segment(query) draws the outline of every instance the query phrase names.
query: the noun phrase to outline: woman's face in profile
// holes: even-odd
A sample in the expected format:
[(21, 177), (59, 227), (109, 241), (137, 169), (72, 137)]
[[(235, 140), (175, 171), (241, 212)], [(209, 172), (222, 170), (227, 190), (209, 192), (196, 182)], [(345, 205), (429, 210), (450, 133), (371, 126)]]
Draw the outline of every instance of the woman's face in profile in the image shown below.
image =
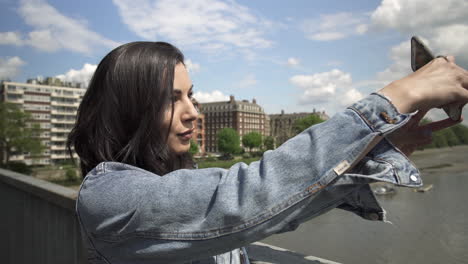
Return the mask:
[[(174, 101), (174, 110), (172, 124), (169, 134), (167, 143), (171, 151), (176, 154), (182, 154), (188, 151), (190, 147), (190, 140), (191, 140), (196, 128), (195, 123), (198, 113), (192, 102), (192, 83), (185, 67), (181, 62), (175, 66), (173, 91)], [(164, 123), (165, 128), (169, 127), (170, 123), (172, 109), (169, 107), (165, 114)]]

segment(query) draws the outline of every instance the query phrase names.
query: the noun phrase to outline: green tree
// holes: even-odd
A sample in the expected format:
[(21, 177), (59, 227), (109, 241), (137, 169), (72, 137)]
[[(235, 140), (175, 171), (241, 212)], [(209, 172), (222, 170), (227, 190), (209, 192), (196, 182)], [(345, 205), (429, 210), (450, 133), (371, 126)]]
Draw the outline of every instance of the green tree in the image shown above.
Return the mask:
[(11, 162), (10, 162), (4, 166), (6, 169), (17, 172), (23, 174), (27, 175), (31, 175), (32, 173), (33, 172), (31, 167), (26, 164), (22, 162), (18, 162), (15, 161)]
[(190, 147), (189, 152), (192, 156), (198, 153), (199, 149), (199, 147), (197, 143), (195, 141), (191, 140), (190, 141)]
[(242, 141), (243, 146), (247, 147), (251, 152), (252, 148), (257, 148), (261, 146), (262, 144), (262, 135), (259, 133), (254, 131), (254, 132), (247, 133), (247, 134), (243, 136)]
[(33, 123), (28, 125), (28, 121), (31, 120), (30, 114), (24, 112), (15, 105), (11, 103), (1, 102), (0, 107), (0, 161), (3, 165), (8, 164), (10, 158), (13, 154), (18, 153), (29, 152), (33, 155), (40, 154), (44, 148), (41, 143), (40, 139), (37, 137), (40, 132), (39, 125)]
[(447, 139), (446, 138), (443, 133), (443, 131), (437, 131), (433, 133), (433, 143), (432, 143), (434, 147), (439, 148), (447, 147), (448, 145)]
[(292, 129), (295, 134), (299, 134), (300, 133), (311, 126), (322, 122), (325, 121), (319, 117), (320, 116), (313, 114), (311, 114), (303, 118), (297, 119), (294, 123)]
[(453, 131), (452, 128), (447, 128), (442, 130), (441, 131), (443, 136), (446, 138), (448, 146), (455, 146), (460, 144), (460, 141), (456, 135)]
[(236, 131), (234, 129), (230, 128), (224, 128), (218, 132), (218, 147), (219, 151), (225, 154), (232, 154), (239, 153), (241, 149), (240, 146), (240, 138)]
[(456, 125), (451, 128), (452, 130), (458, 138), (460, 142), (460, 144), (468, 144), (468, 127), (464, 125), (460, 124), (459, 124), (457, 125)]
[(66, 180), (72, 182), (70, 181), (75, 181), (77, 179), (77, 175), (76, 170), (72, 168), (68, 168), (66, 171), (65, 176)]
[(274, 148), (274, 138), (272, 136), (269, 136), (265, 137), (264, 141), (264, 145), (267, 151), (268, 150), (273, 150)]

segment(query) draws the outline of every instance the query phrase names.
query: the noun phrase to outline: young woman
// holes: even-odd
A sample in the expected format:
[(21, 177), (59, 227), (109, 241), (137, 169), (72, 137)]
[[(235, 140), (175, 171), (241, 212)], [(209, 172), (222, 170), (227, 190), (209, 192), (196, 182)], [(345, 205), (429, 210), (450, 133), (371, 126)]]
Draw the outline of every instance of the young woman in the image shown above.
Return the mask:
[(341, 208), (355, 213), (366, 219), (385, 221), (385, 212), (379, 205), (369, 187), (368, 183), (380, 181), (411, 187), (421, 186), (422, 182), (418, 171), (407, 158), (415, 148), (431, 141), (431, 132), (457, 123), (448, 119), (420, 127), (419, 121), (429, 109), (449, 104), (464, 105), (468, 100), (468, 73), (456, 65), (452, 57), (438, 58), (412, 75), (395, 82), (357, 102), (325, 122), (308, 129), (273, 151), (267, 151), (260, 161), (247, 165), (240, 162), (229, 169), (214, 168), (195, 170), (187, 153), (193, 132), (197, 111), (192, 103), (193, 86), (186, 70), (182, 53), (172, 45), (161, 42), (135, 42), (120, 46), (111, 52), (100, 62), (79, 108), (77, 122), (69, 137), (68, 148), (78, 153), (84, 178), (77, 201), (77, 212), (91, 263), (250, 263), (243, 246), (276, 233), (294, 230), (299, 224), (334, 208)]

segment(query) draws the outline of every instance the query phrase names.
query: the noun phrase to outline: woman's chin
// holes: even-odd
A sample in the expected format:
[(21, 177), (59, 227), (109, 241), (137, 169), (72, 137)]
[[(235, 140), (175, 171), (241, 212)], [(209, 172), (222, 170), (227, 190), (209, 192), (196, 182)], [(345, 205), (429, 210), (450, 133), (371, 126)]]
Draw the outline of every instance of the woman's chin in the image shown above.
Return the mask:
[(174, 148), (172, 148), (172, 152), (177, 155), (181, 155), (187, 153), (189, 151), (190, 145), (190, 144), (186, 146), (185, 145), (181, 145)]

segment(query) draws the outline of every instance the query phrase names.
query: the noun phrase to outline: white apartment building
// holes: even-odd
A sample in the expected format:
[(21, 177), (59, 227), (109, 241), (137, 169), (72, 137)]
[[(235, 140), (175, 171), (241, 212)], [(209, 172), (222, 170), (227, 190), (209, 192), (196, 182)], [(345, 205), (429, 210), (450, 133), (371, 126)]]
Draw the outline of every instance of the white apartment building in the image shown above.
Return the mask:
[(41, 130), (40, 138), (46, 148), (40, 156), (33, 159), (29, 156), (29, 153), (19, 153), (9, 159), (12, 161), (21, 161), (29, 165), (46, 165), (53, 164), (67, 160), (69, 156), (66, 150), (66, 142), (68, 134), (71, 130), (75, 122), (78, 107), (86, 90), (86, 89), (25, 83), (7, 82), (3, 82), (1, 89), (2, 100), (12, 103), (18, 104), (20, 108), (32, 115), (34, 123), (39, 123)]

